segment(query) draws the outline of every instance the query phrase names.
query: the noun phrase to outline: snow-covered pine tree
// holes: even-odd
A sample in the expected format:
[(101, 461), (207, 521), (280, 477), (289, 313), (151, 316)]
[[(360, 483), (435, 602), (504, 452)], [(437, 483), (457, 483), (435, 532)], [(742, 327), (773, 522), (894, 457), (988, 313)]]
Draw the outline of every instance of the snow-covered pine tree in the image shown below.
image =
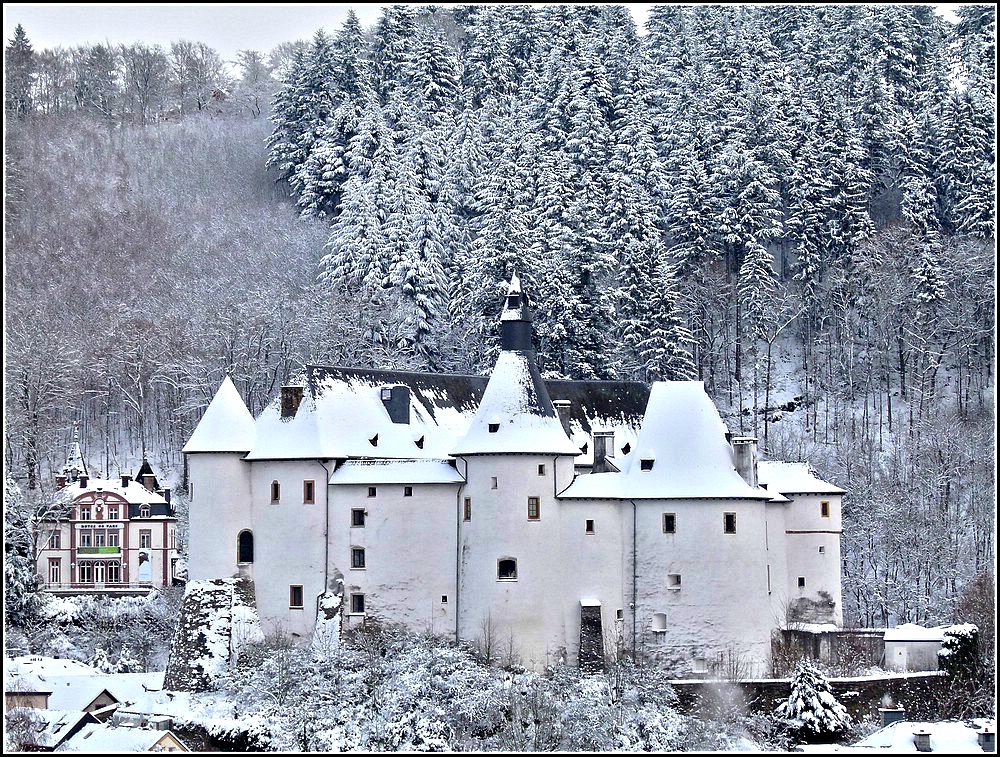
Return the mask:
[(836, 698), (825, 675), (813, 663), (803, 660), (798, 663), (792, 677), (790, 697), (776, 708), (775, 714), (786, 721), (790, 729), (800, 737), (808, 741), (815, 741), (842, 736), (852, 724), (852, 719), (844, 706)]
[(15, 118), (24, 119), (33, 109), (32, 91), (37, 67), (35, 52), (22, 25), (18, 24), (12, 37), (5, 49), (4, 73), (5, 81), (4, 91), (5, 99), (5, 111)]

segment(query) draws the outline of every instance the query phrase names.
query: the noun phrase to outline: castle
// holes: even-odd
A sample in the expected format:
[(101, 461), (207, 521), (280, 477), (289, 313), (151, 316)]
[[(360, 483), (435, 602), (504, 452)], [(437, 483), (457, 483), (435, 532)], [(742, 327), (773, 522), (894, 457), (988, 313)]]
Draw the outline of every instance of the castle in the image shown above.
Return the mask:
[(190, 500), (189, 580), (247, 578), (264, 628), (309, 639), (320, 628), (342, 631), (376, 619), (507, 651), (522, 664), (539, 670), (555, 662), (597, 668), (617, 653), (657, 661), (679, 677), (718, 674), (737, 664), (744, 674), (768, 674), (773, 633), (791, 622), (841, 625), (840, 547), (842, 490), (817, 478), (807, 464), (758, 461), (756, 439), (731, 436), (701, 382), (545, 381), (536, 367), (528, 298), (514, 277), (501, 313), (501, 352), (489, 377), (307, 366), (304, 386), (288, 386), (254, 419), (227, 376), (186, 444)]

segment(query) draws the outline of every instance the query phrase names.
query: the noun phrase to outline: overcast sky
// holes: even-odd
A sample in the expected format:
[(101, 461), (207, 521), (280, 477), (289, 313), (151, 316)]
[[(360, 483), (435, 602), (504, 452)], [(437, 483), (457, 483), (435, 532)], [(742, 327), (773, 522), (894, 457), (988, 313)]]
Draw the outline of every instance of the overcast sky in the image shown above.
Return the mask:
[[(373, 4), (339, 5), (321, 3), (309, 4), (104, 4), (3, 3), (3, 20), (5, 45), (11, 40), (17, 25), (21, 23), (34, 50), (110, 42), (114, 44), (140, 42), (168, 47), (171, 42), (185, 40), (204, 43), (216, 50), (224, 60), (233, 60), (238, 50), (253, 49), (266, 53), (282, 42), (309, 40), (319, 28), (334, 33), (340, 28), (350, 8), (354, 8), (362, 25), (368, 29), (377, 21), (381, 6)], [(639, 26), (644, 22), (647, 5), (632, 5)]]

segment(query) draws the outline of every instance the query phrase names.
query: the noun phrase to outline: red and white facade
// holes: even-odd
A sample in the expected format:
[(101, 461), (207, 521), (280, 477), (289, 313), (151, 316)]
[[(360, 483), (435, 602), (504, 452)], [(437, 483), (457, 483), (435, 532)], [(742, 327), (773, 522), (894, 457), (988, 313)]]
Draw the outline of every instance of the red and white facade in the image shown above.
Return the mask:
[(128, 475), (114, 480), (94, 479), (82, 474), (74, 481), (58, 480), (57, 503), (52, 516), (40, 522), (35, 535), (37, 571), (44, 591), (63, 594), (141, 594), (173, 584), (178, 560), (177, 521), (170, 500), (170, 490), (154, 490), (155, 477), (146, 476), (147, 485), (135, 482)]

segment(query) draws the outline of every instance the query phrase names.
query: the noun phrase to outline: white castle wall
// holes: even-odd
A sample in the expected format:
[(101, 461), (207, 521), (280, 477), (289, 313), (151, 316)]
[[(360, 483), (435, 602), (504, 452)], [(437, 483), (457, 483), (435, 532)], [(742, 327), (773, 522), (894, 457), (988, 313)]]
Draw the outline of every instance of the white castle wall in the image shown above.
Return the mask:
[[(842, 625), (843, 619), (840, 573), (841, 559), (841, 495), (837, 493), (788, 495), (794, 501), (787, 506), (786, 525), (786, 548), (788, 557), (786, 580), (786, 592), (791, 601), (801, 598), (822, 602), (819, 592), (825, 592), (835, 604), (831, 615), (824, 621)], [(821, 504), (824, 500), (830, 503), (830, 517), (822, 517)], [(805, 577), (806, 585), (803, 589), (797, 585), (799, 577)]]
[(189, 514), (188, 575), (190, 580), (196, 580), (232, 577), (237, 574), (237, 535), (242, 529), (252, 527), (250, 477), (250, 465), (242, 461), (243, 453), (222, 452), (188, 454), (188, 478), (192, 487)]

